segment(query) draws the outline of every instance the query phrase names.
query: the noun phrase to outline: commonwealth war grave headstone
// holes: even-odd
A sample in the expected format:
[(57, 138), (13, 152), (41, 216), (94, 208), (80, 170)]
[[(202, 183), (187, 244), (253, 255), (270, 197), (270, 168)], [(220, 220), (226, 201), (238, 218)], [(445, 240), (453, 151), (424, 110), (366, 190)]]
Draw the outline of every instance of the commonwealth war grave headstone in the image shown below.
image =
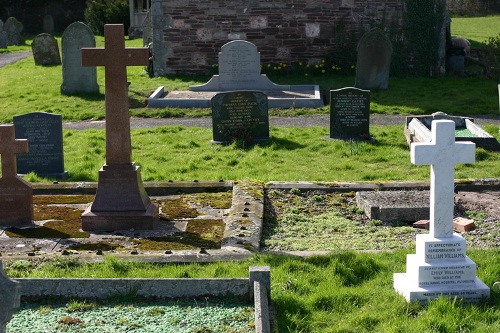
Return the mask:
[(15, 139), (15, 130), (13, 125), (0, 125), (0, 146), (2, 177), (0, 180), (0, 226), (25, 226), (33, 224), (32, 191), (32, 185), (17, 176), (16, 169), (16, 154), (23, 154), (28, 152), (28, 141), (24, 139)]
[(14, 309), (20, 307), (20, 298), (21, 294), (20, 292), (21, 286), (20, 282), (12, 280), (5, 274), (2, 261), (0, 261), (0, 324), (0, 333), (6, 333), (6, 326), (7, 322), (11, 319)]
[(379, 29), (373, 29), (363, 35), (358, 44), (357, 48), (358, 54), (357, 59), (355, 83), (355, 87), (368, 90), (379, 89), (385, 90), (388, 88), (389, 76), (392, 53), (392, 45), (390, 41), (383, 31)]
[(35, 65), (39, 65), (43, 66), (50, 65), (57, 65), (61, 64), (59, 49), (57, 41), (51, 34), (43, 33), (36, 36), (33, 40), (32, 44), (32, 48)]
[(147, 66), (149, 56), (147, 48), (125, 48), (124, 33), (124, 27), (120, 24), (108, 24), (104, 26), (105, 48), (82, 48), (82, 66), (105, 66), (105, 75), (106, 143), (106, 163), (99, 172), (97, 193), (92, 204), (82, 215), (82, 230), (123, 230), (127, 229), (144, 230), (153, 230), (159, 215), (158, 206), (152, 203), (144, 188), (140, 173), (140, 168), (131, 161), (131, 142), (127, 76), (127, 66)]
[(370, 91), (351, 87), (348, 87), (330, 91), (330, 138), (350, 139), (361, 140), (371, 140), (369, 129), (370, 107)]
[(406, 300), (423, 302), (440, 297), (462, 299), (467, 302), (478, 302), (484, 297), (489, 297), (490, 291), (488, 287), (476, 277), (476, 264), (466, 254), (465, 238), (453, 232), (454, 188), (454, 165), (460, 163), (475, 163), (475, 144), (471, 142), (455, 142), (455, 122), (448, 120), (437, 120), (432, 122), (432, 143), (411, 143), (411, 163), (419, 165), (431, 165), (430, 224), (429, 234), (418, 234), (416, 240), (416, 254), (407, 255), (406, 273), (394, 273), (394, 287), (397, 292), (405, 296)]
[(211, 101), (212, 107), (213, 142), (218, 143), (228, 143), (239, 140), (243, 140), (246, 142), (255, 142), (269, 140), (269, 121), (267, 97), (264, 93), (257, 91), (233, 91), (235, 92), (220, 93), (214, 96)]
[(24, 45), (25, 43), (24, 39), (22, 38), (23, 24), (13, 17), (9, 17), (4, 24), (4, 26), (3, 30), (7, 32), (7, 44), (8, 46), (13, 45)]
[(29, 143), (29, 153), (17, 156), (17, 174), (26, 174), (33, 171), (40, 176), (54, 178), (68, 178), (68, 173), (64, 169), (63, 135), (62, 132), (62, 116), (43, 112), (35, 112), (27, 114), (13, 117), (13, 121), (15, 129), (15, 135), (17, 139), (27, 139)]
[(96, 46), (94, 34), (88, 26), (81, 22), (74, 22), (67, 27), (63, 33), (61, 42), (62, 44), (62, 70), (63, 78), (61, 88), (61, 94), (88, 93), (99, 93), (99, 86), (97, 82), (97, 71), (95, 66), (86, 67), (82, 66), (82, 61), (81, 48), (92, 48)]

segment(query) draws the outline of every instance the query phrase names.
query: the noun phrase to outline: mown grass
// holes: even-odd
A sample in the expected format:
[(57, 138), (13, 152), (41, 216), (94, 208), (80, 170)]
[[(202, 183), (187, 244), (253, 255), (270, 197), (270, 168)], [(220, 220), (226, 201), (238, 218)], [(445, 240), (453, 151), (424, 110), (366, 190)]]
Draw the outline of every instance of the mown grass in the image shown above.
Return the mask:
[[(370, 130), (376, 143), (335, 140), (328, 140), (329, 127), (288, 128), (280, 127), (271, 127), (270, 133), (272, 138), (268, 143), (248, 144), (243, 147), (235, 143), (227, 146), (211, 144), (212, 130), (198, 127), (164, 126), (151, 129), (142, 129), (132, 130), (132, 144), (133, 160), (142, 167), (141, 172), (144, 181), (180, 181), (233, 179), (253, 179), (263, 181), (352, 181), (423, 180), (429, 179), (429, 166), (418, 166), (411, 164), (409, 149), (403, 133), (403, 126), (372, 126)], [(67, 181), (96, 181), (98, 171), (105, 161), (105, 130), (92, 129), (90, 130), (64, 130), (64, 139), (65, 168), (69, 171), (70, 177)], [(500, 161), (500, 153), (476, 148), (476, 164), (456, 165), (455, 178), (491, 178), (500, 177), (500, 170), (497, 166)], [(499, 126), (489, 125), (484, 127), (500, 140)], [(30, 173), (25, 179), (31, 182), (48, 181)]]
[[(182, 278), (247, 277), (249, 266), (266, 265), (271, 267), (271, 297), (275, 307), (276, 323), (275, 332), (498, 332), (500, 328), (500, 294), (493, 292), (489, 300), (477, 305), (466, 305), (452, 300), (438, 299), (425, 306), (407, 302), (393, 290), (393, 272), (405, 272), (406, 251), (371, 253), (358, 253), (343, 251), (324, 256), (305, 258), (266, 254), (259, 254), (241, 262), (221, 262), (206, 264), (158, 264), (125, 262), (106, 256), (103, 263), (80, 263), (73, 259), (56, 259), (42, 263), (15, 261), (6, 263), (6, 273), (12, 277), (91, 277), (100, 278), (141, 277)], [(499, 251), (499, 250), (468, 251), (469, 257), (478, 264), (478, 277), (491, 287), (500, 275)]]
[(488, 38), (498, 36), (500, 33), (500, 15), (493, 15), (495, 16), (477, 17), (453, 17), (451, 23), (451, 32), (452, 36), (461, 37), (480, 43), (485, 42)]

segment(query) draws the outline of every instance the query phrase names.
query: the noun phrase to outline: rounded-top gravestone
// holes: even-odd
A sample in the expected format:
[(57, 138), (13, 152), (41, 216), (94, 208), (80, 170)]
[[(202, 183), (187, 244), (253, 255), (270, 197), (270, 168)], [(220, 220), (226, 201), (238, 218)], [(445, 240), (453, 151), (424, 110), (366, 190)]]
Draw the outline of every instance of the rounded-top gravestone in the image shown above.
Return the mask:
[(25, 43), (24, 39), (22, 38), (23, 24), (13, 17), (9, 17), (4, 24), (3, 30), (7, 32), (7, 45), (24, 45)]
[(392, 45), (390, 41), (383, 31), (379, 29), (373, 29), (363, 35), (357, 46), (358, 55), (356, 69), (355, 87), (358, 88), (367, 90), (378, 89), (386, 90), (388, 86), (390, 68), (392, 53)]
[(58, 44), (56, 39), (51, 35), (46, 33), (42, 33), (35, 37), (32, 43), (32, 48), (35, 64), (44, 66), (51, 65), (60, 65), (61, 62)]
[(83, 67), (82, 63), (81, 48), (94, 48), (96, 44), (94, 35), (92, 31), (88, 26), (81, 22), (74, 22), (65, 29), (62, 36), (62, 62), (63, 78), (61, 88), (61, 94), (88, 93), (95, 93), (99, 92), (99, 87), (97, 83), (97, 74), (96, 67)]

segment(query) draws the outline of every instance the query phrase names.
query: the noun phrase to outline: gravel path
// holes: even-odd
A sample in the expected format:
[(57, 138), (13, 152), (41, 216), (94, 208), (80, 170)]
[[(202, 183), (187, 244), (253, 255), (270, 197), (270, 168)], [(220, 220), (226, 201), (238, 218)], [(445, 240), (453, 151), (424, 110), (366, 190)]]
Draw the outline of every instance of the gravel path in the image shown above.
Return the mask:
[(6, 65), (11, 64), (28, 57), (32, 55), (32, 51), (21, 51), (19, 52), (14, 52), (0, 53), (0, 68)]

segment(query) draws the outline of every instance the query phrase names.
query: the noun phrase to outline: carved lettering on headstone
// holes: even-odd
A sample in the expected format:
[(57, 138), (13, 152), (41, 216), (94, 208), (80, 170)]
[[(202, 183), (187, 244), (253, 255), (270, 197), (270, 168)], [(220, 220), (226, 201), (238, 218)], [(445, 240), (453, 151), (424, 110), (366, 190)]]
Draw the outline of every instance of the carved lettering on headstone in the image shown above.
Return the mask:
[(330, 91), (330, 138), (353, 139), (358, 139), (367, 140), (371, 139), (369, 131), (370, 105), (370, 91), (350, 87)]

